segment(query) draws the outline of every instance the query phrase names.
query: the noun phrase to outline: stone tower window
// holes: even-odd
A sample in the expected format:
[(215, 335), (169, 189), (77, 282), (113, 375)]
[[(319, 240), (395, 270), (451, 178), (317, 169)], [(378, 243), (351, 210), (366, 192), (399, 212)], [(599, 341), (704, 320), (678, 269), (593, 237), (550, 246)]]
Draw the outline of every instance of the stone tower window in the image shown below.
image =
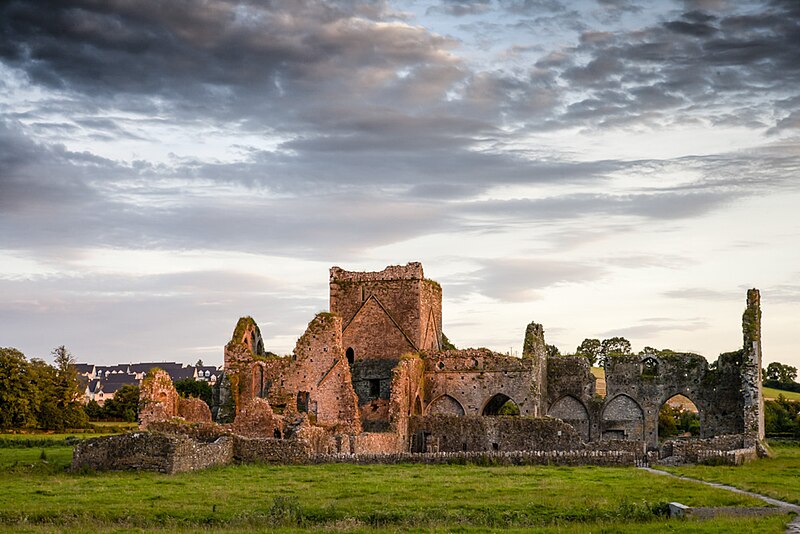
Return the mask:
[(370, 397), (374, 398), (378, 398), (380, 395), (380, 379), (369, 379), (370, 391)]
[(346, 359), (351, 366), (354, 362), (354, 349), (350, 346), (346, 351)]

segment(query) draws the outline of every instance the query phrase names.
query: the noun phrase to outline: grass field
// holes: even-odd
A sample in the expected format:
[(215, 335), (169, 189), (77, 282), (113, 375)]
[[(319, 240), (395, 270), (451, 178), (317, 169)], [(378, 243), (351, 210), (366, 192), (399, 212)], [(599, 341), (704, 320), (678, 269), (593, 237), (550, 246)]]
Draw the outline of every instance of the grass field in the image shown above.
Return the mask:
[(800, 401), (800, 393), (769, 388), (764, 387), (763, 390), (763, 394), (765, 399), (777, 399), (779, 395), (782, 395), (788, 400)]
[[(668, 501), (678, 501), (691, 506), (762, 506), (760, 501), (687, 481), (667, 479), (632, 468), (560, 467), (525, 466), (506, 467), (398, 465), (234, 466), (172, 476), (142, 472), (72, 474), (64, 471), (71, 458), (71, 447), (65, 446), (0, 449), (0, 470), (3, 474), (3, 490), (0, 494), (0, 531), (170, 530), (195, 531), (202, 528), (225, 532), (271, 528), (322, 530), (479, 530), (520, 529), (539, 532), (782, 532), (788, 517), (702, 521), (668, 520), (661, 515)], [(788, 448), (778, 448), (775, 469), (800, 465), (800, 456)]]
[(690, 466), (667, 468), (670, 472), (708, 481), (722, 483), (800, 505), (800, 446), (780, 445), (771, 446), (775, 458), (765, 459), (738, 467), (718, 466)]

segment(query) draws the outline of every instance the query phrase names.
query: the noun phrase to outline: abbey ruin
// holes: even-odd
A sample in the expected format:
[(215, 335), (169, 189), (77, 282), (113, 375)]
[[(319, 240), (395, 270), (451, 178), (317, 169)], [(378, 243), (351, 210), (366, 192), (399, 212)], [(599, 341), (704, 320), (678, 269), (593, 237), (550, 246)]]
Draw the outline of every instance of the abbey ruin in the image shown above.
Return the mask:
[[(628, 465), (655, 462), (708, 460), (740, 463), (765, 452), (761, 385), (760, 292), (749, 289), (743, 319), (743, 345), (710, 364), (700, 355), (667, 351), (646, 355), (610, 355), (605, 364), (606, 396), (600, 397), (587, 359), (580, 356), (547, 357), (543, 326), (531, 322), (524, 333), (522, 357), (513, 357), (482, 349), (447, 349), (442, 332), (442, 290), (438, 283), (425, 278), (419, 262), (372, 272), (351, 272), (333, 266), (330, 271), (330, 311), (314, 317), (289, 357), (268, 353), (257, 323), (248, 316), (239, 320), (224, 351), (224, 376), (217, 384), (211, 411), (200, 400), (179, 398), (167, 375), (154, 370), (142, 386), (140, 433), (90, 441), (75, 448), (74, 466), (101, 468), (139, 467), (171, 472), (236, 461), (306, 462), (339, 461), (446, 461), (491, 456), (511, 462)], [(659, 442), (658, 417), (660, 406), (679, 393), (693, 401), (699, 412), (701, 438)], [(510, 402), (517, 407), (519, 416), (500, 415)]]

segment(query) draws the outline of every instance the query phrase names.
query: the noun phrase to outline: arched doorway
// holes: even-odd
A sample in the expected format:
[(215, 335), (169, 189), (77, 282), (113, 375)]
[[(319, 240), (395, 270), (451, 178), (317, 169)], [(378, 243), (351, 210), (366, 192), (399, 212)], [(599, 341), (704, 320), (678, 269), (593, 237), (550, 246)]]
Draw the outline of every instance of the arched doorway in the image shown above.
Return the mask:
[(489, 399), (484, 406), (481, 415), (488, 416), (509, 416), (520, 415), (520, 410), (518, 406), (511, 398), (504, 394), (498, 393)]
[(463, 406), (454, 398), (448, 395), (443, 395), (432, 401), (428, 407), (427, 412), (428, 415), (449, 415), (464, 416), (465, 412)]
[(659, 411), (657, 430), (658, 434), (658, 441), (674, 438), (700, 437), (701, 433), (700, 420), (700, 413), (695, 403), (687, 397), (681, 394), (676, 394), (665, 401), (662, 405)]
[(610, 439), (644, 440), (644, 416), (643, 411), (637, 402), (629, 396), (622, 394), (615, 397), (608, 402), (603, 410), (602, 421), (602, 439)]
[(590, 428), (588, 411), (583, 404), (573, 396), (567, 395), (556, 401), (549, 409), (547, 415), (553, 417), (560, 419), (574, 427), (584, 441), (589, 441), (590, 437)]

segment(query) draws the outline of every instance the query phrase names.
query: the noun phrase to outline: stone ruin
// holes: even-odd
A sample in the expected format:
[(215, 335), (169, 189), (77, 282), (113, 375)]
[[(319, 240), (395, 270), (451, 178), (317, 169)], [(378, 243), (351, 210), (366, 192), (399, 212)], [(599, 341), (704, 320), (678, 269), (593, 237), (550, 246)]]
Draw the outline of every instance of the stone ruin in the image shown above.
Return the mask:
[[(742, 323), (744, 340), (742, 349), (723, 354), (711, 365), (700, 355), (663, 351), (645, 356), (612, 354), (605, 362), (606, 396), (600, 397), (587, 359), (581, 356), (548, 357), (542, 325), (532, 323), (526, 328), (521, 359), (481, 348), (458, 350), (445, 346), (442, 330), (442, 290), (438, 283), (425, 278), (420, 262), (373, 272), (349, 272), (334, 266), (330, 271), (330, 311), (314, 316), (289, 357), (266, 352), (260, 329), (251, 317), (240, 318), (224, 351), (224, 376), (215, 386), (212, 412), (199, 399), (180, 399), (166, 373), (153, 371), (142, 384), (140, 427), (159, 437), (160, 450), (169, 457), (161, 463), (143, 458), (140, 465), (162, 465), (156, 469), (171, 472), (235, 461), (301, 462), (338, 461), (434, 461), (490, 455), (511, 462), (616, 465), (711, 460), (736, 464), (766, 453), (761, 384), (760, 299), (758, 289), (749, 290)], [(658, 441), (659, 408), (677, 394), (691, 399), (699, 411), (701, 439)], [(125, 451), (133, 437), (118, 436), (76, 447), (74, 467), (130, 468), (130, 455), (120, 464), (115, 462), (114, 447)]]

